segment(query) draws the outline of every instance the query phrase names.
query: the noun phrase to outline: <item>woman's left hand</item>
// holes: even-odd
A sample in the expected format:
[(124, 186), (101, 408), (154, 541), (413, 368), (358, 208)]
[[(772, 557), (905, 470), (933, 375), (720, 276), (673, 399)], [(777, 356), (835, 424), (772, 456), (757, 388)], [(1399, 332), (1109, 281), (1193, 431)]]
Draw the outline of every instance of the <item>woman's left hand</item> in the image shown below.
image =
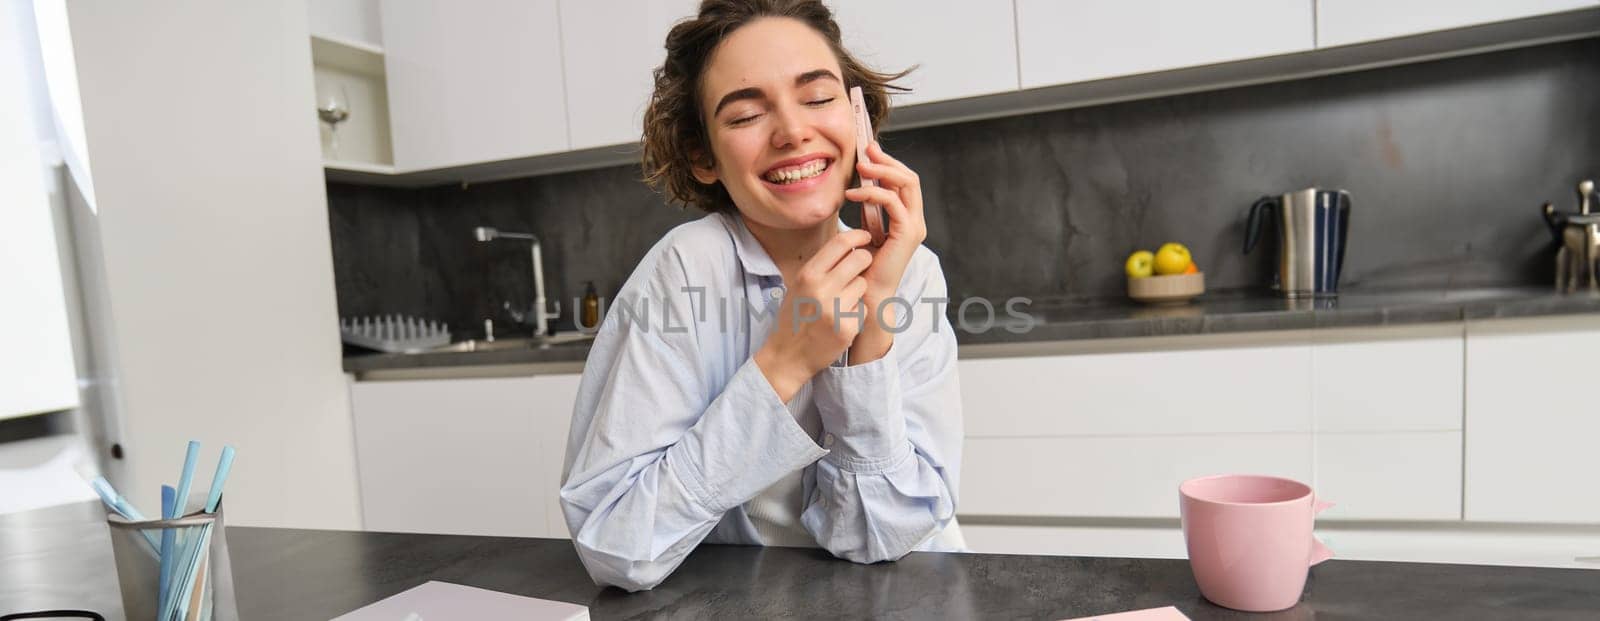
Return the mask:
[(865, 299), (872, 303), (869, 310), (895, 295), (905, 271), (914, 253), (927, 236), (919, 176), (904, 164), (885, 153), (877, 141), (872, 141), (867, 151), (870, 162), (857, 162), (857, 170), (862, 178), (876, 180), (878, 187), (860, 187), (846, 189), (845, 198), (858, 202), (881, 205), (888, 216), (889, 224), (886, 239), (881, 247), (873, 249), (873, 263), (864, 273), (868, 287)]
[[(846, 189), (845, 197), (856, 202), (881, 205), (888, 217), (889, 225), (884, 245), (872, 250), (872, 264), (861, 274), (868, 284), (861, 309), (867, 313), (866, 320), (849, 351), (850, 364), (862, 364), (882, 358), (893, 344), (893, 333), (890, 329), (900, 326), (895, 312), (896, 306), (885, 302), (895, 296), (910, 260), (927, 235), (919, 176), (908, 167), (884, 152), (877, 141), (873, 141), (866, 150), (870, 161), (856, 163), (861, 178), (875, 180), (878, 187), (861, 187)], [(907, 300), (908, 305), (915, 305), (917, 300)]]

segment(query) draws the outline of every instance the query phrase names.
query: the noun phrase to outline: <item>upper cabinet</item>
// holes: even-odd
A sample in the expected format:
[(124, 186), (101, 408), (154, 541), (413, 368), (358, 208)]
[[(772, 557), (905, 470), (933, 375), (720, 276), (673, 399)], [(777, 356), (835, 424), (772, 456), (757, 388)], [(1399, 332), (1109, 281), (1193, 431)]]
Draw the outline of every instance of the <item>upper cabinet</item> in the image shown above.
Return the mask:
[(676, 22), (695, 13), (697, 0), (560, 0), (560, 21), (571, 149), (581, 149), (607, 145), (632, 144), (640, 140), (643, 112), (653, 88), (653, 71), (665, 58), (664, 42), (667, 33)]
[[(891, 100), (900, 111), (887, 129), (916, 127), (1316, 75), (1585, 36), (1600, 30), (1599, 0), (994, 0), (823, 0), (832, 8), (846, 47), (872, 69), (890, 73), (917, 67), (899, 83), (913, 90)], [(324, 122), (325, 166), (331, 177), (360, 182), (416, 186), (549, 173), (634, 163), (655, 69), (664, 61), (664, 38), (672, 26), (695, 13), (699, 0), (319, 0), (313, 8), (319, 106), (336, 91), (347, 96), (351, 113), (335, 134)], [(375, 2), (378, 23), (370, 24)]]
[(913, 89), (910, 93), (892, 97), (893, 104), (899, 106), (1006, 92), (1018, 89), (1015, 16), (1010, 2), (973, 2), (961, 0), (880, 0), (871, 2), (836, 0), (828, 2), (840, 27), (846, 48), (868, 67), (881, 72), (898, 72), (914, 65), (918, 67), (900, 83)]
[(353, 42), (379, 48), (384, 44), (380, 27), (379, 0), (311, 0), (308, 4), (308, 25), (311, 35), (319, 38)]
[(1314, 49), (1312, 0), (1211, 0), (1203, 3), (1190, 0), (1015, 0), (1022, 88), (1032, 88), (1303, 51)]
[(1600, 5), (1596, 0), (1457, 0), (1446, 2), (1435, 0), (1319, 0), (1317, 6), (1317, 41), (1319, 46), (1327, 47), (1508, 20)]
[(385, 56), (395, 168), (402, 170), (428, 169), (527, 157), (569, 149), (557, 0), (459, 0), (447, 3), (394, 0), (381, 4), (381, 27), (386, 50)]
[[(913, 92), (894, 98), (894, 105), (907, 105), (1011, 91), (1017, 89), (1014, 16), (1009, 3), (973, 3), (956, 0), (891, 0), (876, 2), (831, 2), (847, 48), (871, 68), (892, 73), (915, 65), (919, 68), (902, 81)], [(560, 19), (568, 117), (572, 150), (635, 143), (640, 137), (643, 112), (653, 87), (652, 71), (664, 61), (664, 38), (675, 22), (695, 14), (697, 0), (560, 0)], [(916, 27), (906, 27), (905, 15), (918, 15)]]

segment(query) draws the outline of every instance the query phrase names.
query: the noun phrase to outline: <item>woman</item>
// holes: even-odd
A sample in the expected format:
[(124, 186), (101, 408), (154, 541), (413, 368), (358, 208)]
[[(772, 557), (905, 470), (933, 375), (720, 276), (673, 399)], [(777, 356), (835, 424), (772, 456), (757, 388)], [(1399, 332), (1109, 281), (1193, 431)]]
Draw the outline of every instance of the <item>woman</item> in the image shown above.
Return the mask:
[[(964, 546), (954, 519), (962, 434), (954, 333), (942, 310), (947, 287), (936, 256), (920, 245), (926, 234), (918, 176), (871, 143), (868, 162), (858, 162), (848, 87), (862, 86), (875, 128), (887, 113), (886, 86), (898, 76), (870, 72), (844, 50), (829, 10), (817, 0), (705, 0), (697, 15), (671, 29), (644, 124), (646, 179), (676, 199), (711, 213), (670, 231), (644, 258), (620, 291), (588, 356), (569, 438), (560, 502), (580, 556), (595, 581), (635, 591), (652, 588), (670, 574), (699, 542), (824, 547), (836, 556), (863, 563), (897, 559), (913, 550), (961, 550)], [(845, 228), (837, 216), (846, 200), (884, 205), (892, 222), (885, 242), (874, 248), (866, 231)], [(853, 171), (879, 187), (855, 188)]]

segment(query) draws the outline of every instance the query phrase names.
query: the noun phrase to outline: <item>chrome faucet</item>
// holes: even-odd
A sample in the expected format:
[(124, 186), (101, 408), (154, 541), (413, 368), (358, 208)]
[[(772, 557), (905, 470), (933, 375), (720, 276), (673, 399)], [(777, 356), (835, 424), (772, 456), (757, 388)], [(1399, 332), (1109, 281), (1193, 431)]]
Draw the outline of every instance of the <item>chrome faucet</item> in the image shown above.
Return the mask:
[[(560, 304), (557, 300), (553, 311), (547, 310), (542, 263), (541, 243), (537, 236), (527, 233), (504, 232), (490, 227), (476, 227), (474, 232), (476, 241), (487, 242), (499, 239), (531, 241), (531, 251), (534, 286), (534, 296), (533, 307), (527, 315), (531, 315), (535, 338), (542, 338), (548, 335), (549, 320), (558, 318), (560, 314)], [(511, 313), (514, 320), (525, 324), (524, 314), (512, 309), (510, 302), (506, 302), (504, 306)]]

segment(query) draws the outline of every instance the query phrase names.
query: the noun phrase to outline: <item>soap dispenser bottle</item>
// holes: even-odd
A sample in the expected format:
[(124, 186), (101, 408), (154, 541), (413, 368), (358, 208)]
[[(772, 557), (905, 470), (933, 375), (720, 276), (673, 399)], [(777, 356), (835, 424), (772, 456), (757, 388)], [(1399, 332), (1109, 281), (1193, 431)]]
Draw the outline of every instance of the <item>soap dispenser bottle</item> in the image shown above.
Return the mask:
[(581, 305), (579, 329), (592, 330), (597, 328), (600, 320), (600, 302), (593, 281), (588, 281)]

